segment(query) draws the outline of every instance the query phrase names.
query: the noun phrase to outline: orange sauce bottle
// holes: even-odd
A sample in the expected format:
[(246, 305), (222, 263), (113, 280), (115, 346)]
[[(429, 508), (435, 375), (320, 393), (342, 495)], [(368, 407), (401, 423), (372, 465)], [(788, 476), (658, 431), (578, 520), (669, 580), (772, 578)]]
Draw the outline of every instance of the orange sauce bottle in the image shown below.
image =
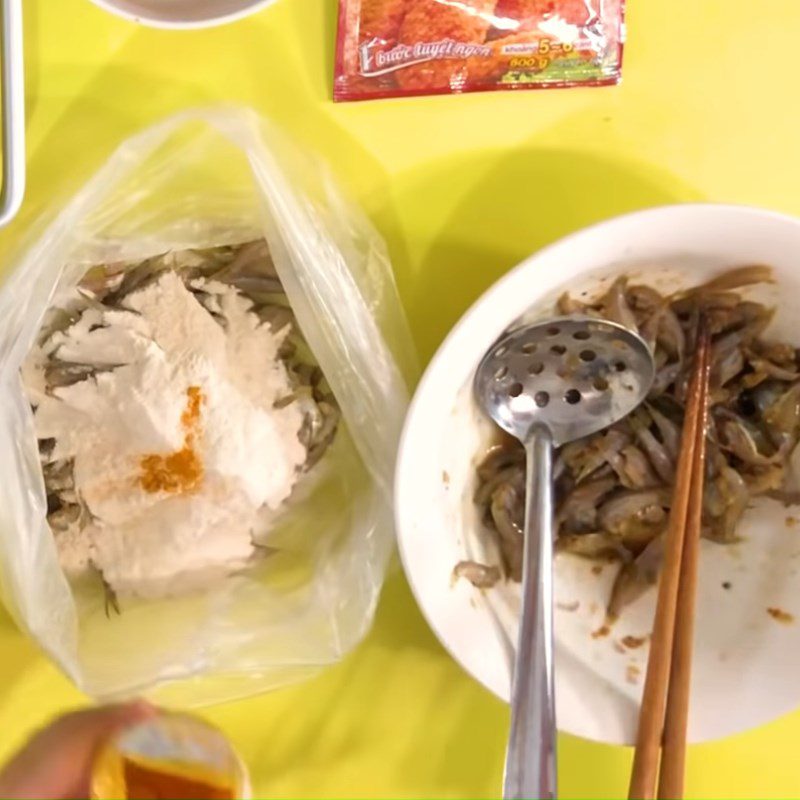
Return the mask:
[(92, 769), (91, 796), (95, 800), (148, 800), (156, 798), (169, 798), (173, 800), (233, 800), (250, 797), (249, 779), (244, 765), (224, 735), (211, 725), (190, 715), (165, 712), (154, 718), (127, 729), (106, 743), (96, 758)]

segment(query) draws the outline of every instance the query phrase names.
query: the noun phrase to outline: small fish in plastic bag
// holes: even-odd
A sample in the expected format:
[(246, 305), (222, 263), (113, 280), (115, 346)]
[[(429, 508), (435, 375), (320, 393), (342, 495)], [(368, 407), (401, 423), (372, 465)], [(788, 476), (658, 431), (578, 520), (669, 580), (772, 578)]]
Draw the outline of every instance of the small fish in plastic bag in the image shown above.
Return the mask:
[(342, 101), (416, 95), (615, 84), (620, 80), (624, 31), (624, 0), (392, 0), (340, 0), (334, 99)]
[[(392, 546), (391, 485), (396, 445), (407, 404), (406, 380), (414, 371), (410, 341), (383, 242), (363, 216), (339, 194), (328, 173), (255, 113), (240, 108), (185, 111), (127, 140), (23, 253), (0, 293), (0, 441), (4, 479), (0, 487), (0, 593), (13, 616), (85, 692), (103, 698), (147, 691), (160, 702), (190, 704), (222, 701), (298, 680), (339, 659), (360, 641), (371, 623)], [(251, 474), (230, 455), (240, 451), (258, 454), (261, 441), (294, 452), (276, 501), (262, 517), (244, 515), (245, 496), (266, 497), (265, 482), (277, 486), (268, 458)], [(216, 363), (222, 376), (207, 380), (208, 390), (176, 383), (175, 403), (159, 402), (141, 414), (140, 362), (159, 379), (146, 384), (164, 398), (177, 370), (194, 369), (200, 385)], [(58, 416), (67, 412), (90, 433), (99, 429), (101, 418), (85, 411), (88, 397), (108, 412), (110, 435), (146, 454), (130, 458), (105, 442), (86, 446)], [(185, 305), (186, 318), (198, 321), (176, 352), (200, 353), (176, 366), (167, 359), (181, 327), (174, 319)], [(229, 548), (234, 523), (241, 520), (237, 561), (215, 572), (202, 560)], [(44, 353), (42, 390), (32, 398), (30, 359)], [(79, 574), (63, 554), (77, 550), (88, 531), (93, 536)], [(235, 431), (239, 418), (259, 421), (263, 437), (256, 442)], [(216, 526), (201, 510), (219, 511), (231, 495), (235, 514)], [(142, 506), (167, 509), (161, 529), (148, 528)], [(109, 503), (109, 491), (130, 491), (136, 503)], [(224, 369), (244, 357), (239, 377), (228, 380)], [(171, 418), (182, 439), (168, 448)], [(262, 385), (275, 388), (274, 399), (252, 390)], [(197, 452), (217, 454), (207, 467)], [(273, 382), (260, 383), (259, 363)], [(225, 423), (214, 437), (213, 419)], [(181, 566), (172, 579), (170, 559)]]

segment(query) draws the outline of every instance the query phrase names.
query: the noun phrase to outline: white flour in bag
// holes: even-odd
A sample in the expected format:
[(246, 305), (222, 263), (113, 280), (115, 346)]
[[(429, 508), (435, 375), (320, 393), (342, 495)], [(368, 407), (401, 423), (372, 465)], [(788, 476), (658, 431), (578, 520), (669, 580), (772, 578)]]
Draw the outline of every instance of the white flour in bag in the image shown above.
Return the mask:
[[(91, 516), (55, 536), (63, 566), (72, 574), (96, 565), (115, 594), (154, 596), (181, 592), (242, 567), (253, 552), (252, 534), (259, 510), (276, 509), (290, 496), (308, 454), (298, 438), (304, 416), (295, 401), (276, 409), (275, 403), (293, 393), (289, 376), (277, 353), (289, 329), (275, 333), (251, 311), (251, 302), (227, 284), (199, 279), (191, 285), (210, 296), (202, 306), (176, 273), (168, 271), (122, 300), (120, 311), (90, 306), (68, 330), (54, 334), (31, 353), (22, 375), (34, 406), (37, 437), (55, 440), (51, 460), (74, 459), (74, 490)], [(54, 351), (62, 361), (107, 367), (89, 378), (45, 393), (44, 364)]]

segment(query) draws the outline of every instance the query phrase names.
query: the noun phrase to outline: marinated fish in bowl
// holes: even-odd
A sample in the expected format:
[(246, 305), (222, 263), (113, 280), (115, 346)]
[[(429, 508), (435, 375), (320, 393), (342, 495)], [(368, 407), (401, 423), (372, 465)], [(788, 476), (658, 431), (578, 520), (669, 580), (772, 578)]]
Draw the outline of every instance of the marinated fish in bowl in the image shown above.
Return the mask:
[[(585, 303), (565, 293), (557, 303), (561, 313), (610, 319), (638, 331), (652, 348), (658, 371), (647, 401), (624, 419), (598, 434), (563, 446), (557, 453), (554, 466), (558, 551), (622, 564), (607, 604), (611, 619), (657, 580), (669, 513), (690, 369), (701, 314), (706, 318), (712, 337), (711, 391), (702, 536), (723, 545), (737, 542), (737, 525), (753, 497), (767, 494), (791, 501), (797, 483), (791, 462), (800, 434), (800, 358), (794, 345), (763, 336), (774, 310), (744, 297), (736, 290), (772, 280), (768, 267), (733, 269), (700, 286), (668, 295), (620, 276), (600, 298)], [(475, 497), (488, 533), (496, 538), (502, 558), (502, 571), (512, 582), (521, 580), (524, 509), (525, 452), (515, 440), (500, 436), (477, 466), (478, 482)], [(501, 580), (498, 566), (463, 562), (456, 571), (481, 588)]]

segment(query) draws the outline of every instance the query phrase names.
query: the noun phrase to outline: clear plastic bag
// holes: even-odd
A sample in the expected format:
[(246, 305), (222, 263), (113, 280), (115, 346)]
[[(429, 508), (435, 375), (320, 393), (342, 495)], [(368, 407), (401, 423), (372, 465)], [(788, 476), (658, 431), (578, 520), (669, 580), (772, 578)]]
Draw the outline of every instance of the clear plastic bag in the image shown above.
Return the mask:
[[(13, 615), (86, 693), (103, 698), (147, 691), (161, 702), (189, 705), (230, 699), (297, 680), (340, 658), (358, 642), (370, 625), (392, 547), (391, 486), (396, 445), (407, 404), (406, 376), (413, 365), (410, 342), (383, 242), (362, 215), (342, 198), (321, 165), (307, 158), (267, 122), (248, 110), (224, 108), (184, 112), (127, 140), (54, 219), (20, 259), (0, 295), (0, 445), (3, 479), (0, 483), (0, 592)], [(297, 321), (341, 406), (344, 422), (326, 458), (327, 466), (305, 496), (285, 513), (270, 538), (277, 551), (256, 568), (226, 579), (202, 594), (136, 603), (118, 616), (106, 616), (102, 594), (70, 586), (60, 568), (54, 541), (46, 520), (46, 502), (31, 411), (18, 373), (53, 299), (76, 284), (90, 265), (146, 258), (170, 250), (234, 243), (265, 236)]]

